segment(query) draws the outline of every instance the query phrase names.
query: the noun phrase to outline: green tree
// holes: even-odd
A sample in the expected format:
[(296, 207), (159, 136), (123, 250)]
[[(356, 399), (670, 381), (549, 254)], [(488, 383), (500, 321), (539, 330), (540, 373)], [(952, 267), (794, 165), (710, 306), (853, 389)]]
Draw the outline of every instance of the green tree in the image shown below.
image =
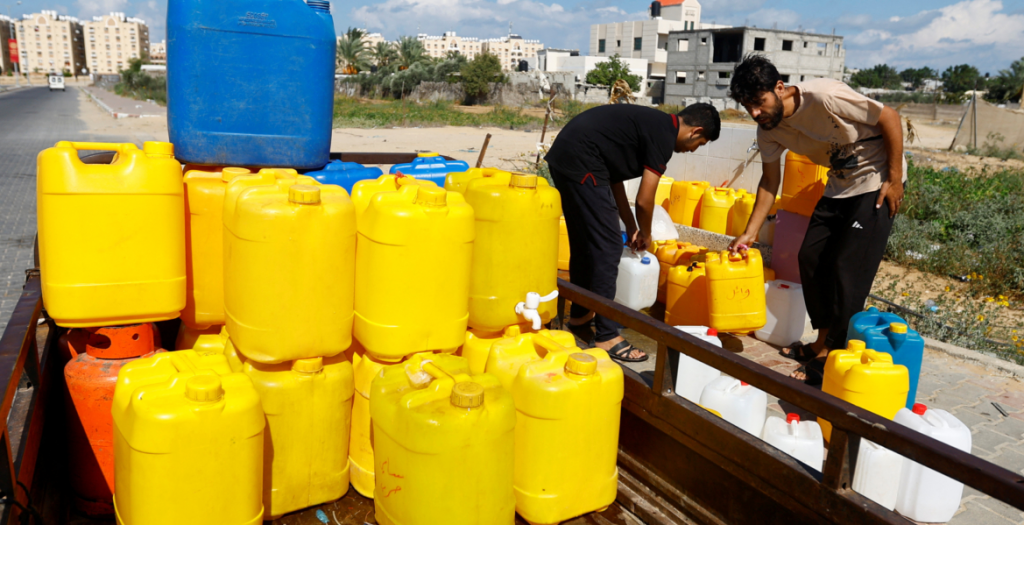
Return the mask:
[(461, 81), (467, 96), (471, 101), (484, 98), (488, 95), (490, 88), (489, 84), (493, 82), (502, 83), (506, 81), (499, 58), (495, 55), (488, 52), (482, 52), (461, 66)]
[(988, 92), (985, 99), (995, 102), (1020, 101), (1024, 84), (1024, 57), (1010, 64), (1010, 69), (1001, 70), (997, 76), (991, 79), (988, 83)]
[(639, 92), (642, 80), (641, 76), (631, 74), (628, 67), (621, 60), (618, 54), (610, 56), (609, 61), (598, 63), (594, 69), (587, 73), (585, 80), (587, 83), (602, 86), (611, 86), (619, 79), (625, 80), (629, 84), (630, 88), (633, 92)]
[(430, 58), (421, 42), (416, 38), (408, 36), (403, 36), (399, 38), (397, 49), (397, 63), (400, 70), (409, 69), (414, 63), (425, 62)]
[(948, 67), (942, 74), (943, 85), (945, 92), (956, 94), (962, 94), (966, 91), (985, 88), (984, 84), (981, 80), (981, 75), (976, 67), (966, 64), (962, 64)]
[(852, 75), (850, 83), (852, 87), (861, 87), (868, 88), (897, 90), (902, 87), (902, 80), (900, 75), (895, 68), (884, 64), (879, 64), (871, 68), (863, 69)]
[(373, 47), (371, 54), (373, 61), (377, 66), (378, 70), (382, 70), (393, 65), (398, 55), (397, 51), (392, 43), (388, 42), (380, 42)]
[(362, 31), (350, 28), (348, 33), (344, 35), (338, 40), (337, 51), (337, 69), (344, 73), (350, 74), (369, 68), (369, 53), (362, 37)]
[(900, 72), (900, 78), (905, 82), (911, 83), (912, 87), (916, 89), (920, 88), (926, 80), (938, 77), (938, 72), (926, 66), (921, 68), (908, 68)]

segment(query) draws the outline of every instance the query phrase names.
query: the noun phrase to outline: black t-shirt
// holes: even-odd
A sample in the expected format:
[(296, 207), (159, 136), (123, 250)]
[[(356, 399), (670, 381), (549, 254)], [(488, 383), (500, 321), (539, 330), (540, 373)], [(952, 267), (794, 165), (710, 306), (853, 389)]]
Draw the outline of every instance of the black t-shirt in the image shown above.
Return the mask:
[(615, 104), (595, 107), (578, 115), (561, 130), (545, 158), (551, 169), (580, 182), (593, 178), (594, 185), (606, 185), (640, 177), (647, 168), (661, 176), (673, 153), (679, 128), (678, 116), (640, 105)]

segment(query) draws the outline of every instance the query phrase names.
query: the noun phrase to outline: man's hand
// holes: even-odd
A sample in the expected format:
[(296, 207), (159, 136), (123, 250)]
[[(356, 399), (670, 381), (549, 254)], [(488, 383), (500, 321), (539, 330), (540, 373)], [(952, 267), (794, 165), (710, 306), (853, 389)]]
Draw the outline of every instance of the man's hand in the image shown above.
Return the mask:
[(627, 232), (628, 236), (630, 239), (630, 248), (637, 253), (641, 253), (645, 251), (653, 244), (652, 239), (650, 234), (643, 234), (640, 230), (636, 230), (631, 233)]
[(732, 253), (736, 253), (738, 252), (742, 254), (746, 252), (747, 247), (751, 246), (757, 239), (756, 235), (744, 233), (734, 239), (730, 244), (728, 250)]
[(895, 182), (887, 181), (883, 183), (878, 195), (876, 202), (876, 209), (880, 209), (883, 203), (888, 204), (890, 218), (893, 218), (898, 212), (904, 196), (904, 188), (901, 179)]

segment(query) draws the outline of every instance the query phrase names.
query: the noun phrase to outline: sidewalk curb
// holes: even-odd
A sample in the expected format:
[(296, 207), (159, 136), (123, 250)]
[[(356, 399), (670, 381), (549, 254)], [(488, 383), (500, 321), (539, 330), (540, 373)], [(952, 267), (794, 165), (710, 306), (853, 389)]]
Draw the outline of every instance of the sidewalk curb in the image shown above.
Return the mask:
[(1024, 366), (960, 347), (925, 337), (924, 342), (927, 349), (943, 353), (952, 357), (989, 368), (995, 371), (1008, 374), (1019, 380), (1024, 380)]
[(164, 117), (161, 115), (120, 113), (114, 111), (98, 97), (85, 87), (76, 87), (86, 93), (88, 97), (107, 113), (111, 115), (114, 119), (129, 118), (157, 118)]

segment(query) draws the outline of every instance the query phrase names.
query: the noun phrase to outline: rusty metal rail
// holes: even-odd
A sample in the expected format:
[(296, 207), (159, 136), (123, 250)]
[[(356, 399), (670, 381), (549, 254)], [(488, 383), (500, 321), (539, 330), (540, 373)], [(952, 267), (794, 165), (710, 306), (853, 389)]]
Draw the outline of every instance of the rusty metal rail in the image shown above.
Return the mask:
[[(647, 477), (654, 484), (662, 483), (661, 496), (673, 500), (693, 517), (731, 522), (769, 522), (776, 521), (905, 523), (906, 519), (853, 492), (850, 487), (860, 437), (870, 440), (1019, 509), (1024, 509), (1024, 477), (937, 441), (723, 349), (712, 346), (670, 326), (559, 279), (560, 313), (565, 312), (564, 300), (573, 301), (657, 341), (658, 345), (653, 381), (649, 383), (627, 367), (620, 464)], [(669, 349), (681, 352), (833, 423), (833, 432), (823, 472), (819, 475), (769, 445), (673, 393), (673, 379), (668, 366)], [(729, 500), (736, 495), (761, 512), (739, 509)]]

